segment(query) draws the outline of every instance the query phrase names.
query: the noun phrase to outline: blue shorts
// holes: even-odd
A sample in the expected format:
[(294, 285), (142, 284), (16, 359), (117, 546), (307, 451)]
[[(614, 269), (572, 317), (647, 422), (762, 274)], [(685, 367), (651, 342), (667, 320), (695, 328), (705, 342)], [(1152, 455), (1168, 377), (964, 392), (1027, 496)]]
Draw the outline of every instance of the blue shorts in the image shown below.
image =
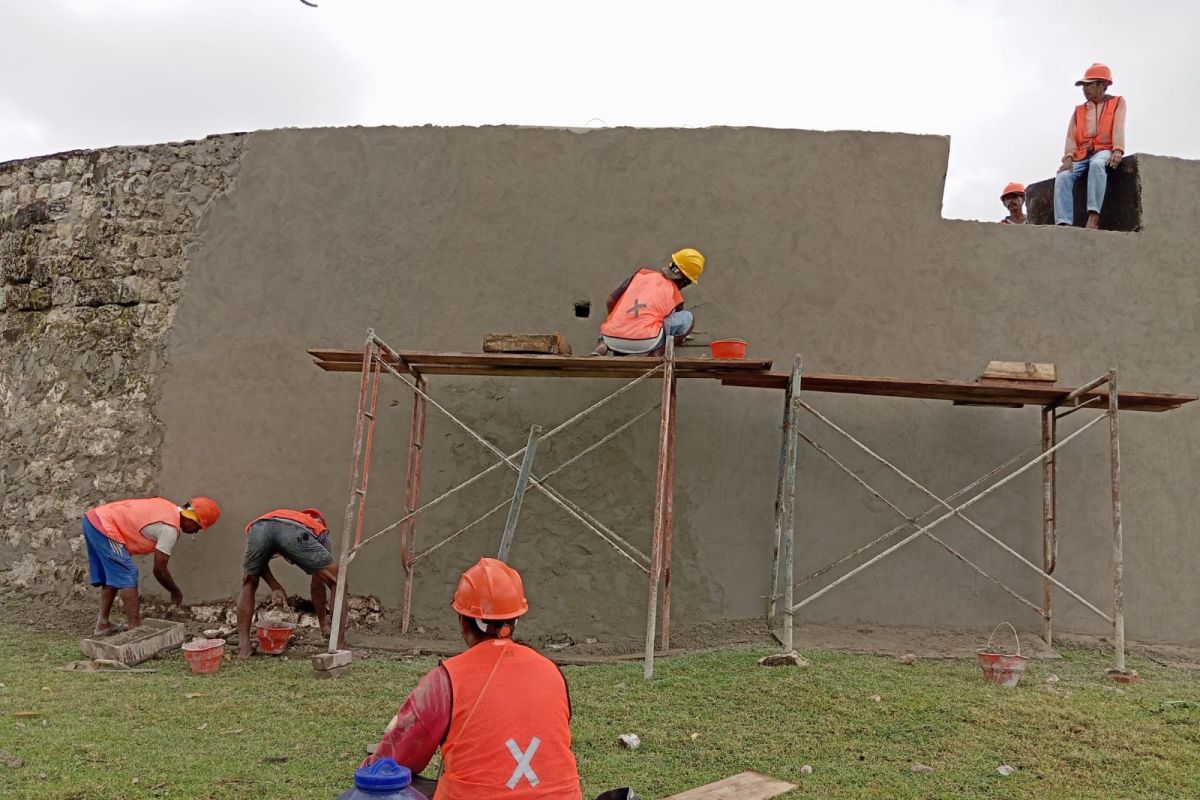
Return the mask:
[(138, 570), (130, 554), (125, 546), (107, 537), (84, 517), (82, 526), (88, 557), (89, 577), (92, 586), (107, 586), (119, 589), (138, 587), (139, 577)]

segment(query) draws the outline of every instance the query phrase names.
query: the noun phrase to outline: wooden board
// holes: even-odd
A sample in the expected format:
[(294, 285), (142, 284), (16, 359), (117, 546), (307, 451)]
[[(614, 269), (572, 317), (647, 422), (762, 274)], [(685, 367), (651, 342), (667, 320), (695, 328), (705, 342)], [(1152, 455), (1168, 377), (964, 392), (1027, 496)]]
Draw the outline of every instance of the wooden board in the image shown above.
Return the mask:
[(560, 331), (549, 334), (488, 333), (484, 336), (482, 348), (485, 353), (518, 353), (564, 355), (571, 355), (572, 350)]
[(1024, 362), (990, 361), (987, 367), (981, 375), (981, 381), (990, 379), (997, 380), (1035, 381), (1053, 383), (1057, 381), (1057, 373), (1055, 364), (1046, 363)]
[(797, 785), (752, 772), (744, 772), (734, 776), (671, 796), (664, 800), (768, 800), (797, 788)]
[[(802, 380), (802, 391), (958, 401), (979, 405), (1018, 407), (1024, 405), (1045, 406), (1060, 400), (1072, 391), (1072, 387), (1024, 384), (987, 385), (973, 382), (887, 377), (805, 373)], [(1171, 410), (1196, 400), (1196, 396), (1173, 394), (1121, 391), (1119, 395), (1120, 410), (1160, 412)], [(766, 372), (753, 374), (722, 376), (722, 385), (777, 389), (786, 389), (790, 373)], [(1097, 407), (1107, 408), (1107, 393), (1099, 389), (1087, 394), (1086, 399), (1100, 398), (1104, 401)]]

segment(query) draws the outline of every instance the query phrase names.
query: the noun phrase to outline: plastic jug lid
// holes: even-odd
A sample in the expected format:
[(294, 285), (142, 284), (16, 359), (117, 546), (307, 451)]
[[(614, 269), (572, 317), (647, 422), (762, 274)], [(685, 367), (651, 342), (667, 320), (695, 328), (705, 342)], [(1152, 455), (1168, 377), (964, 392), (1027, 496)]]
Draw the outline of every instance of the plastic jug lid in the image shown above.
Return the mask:
[(390, 758), (382, 758), (369, 765), (357, 769), (355, 773), (355, 786), (359, 789), (374, 792), (385, 792), (403, 789), (411, 784), (412, 778), (410, 769), (400, 765)]

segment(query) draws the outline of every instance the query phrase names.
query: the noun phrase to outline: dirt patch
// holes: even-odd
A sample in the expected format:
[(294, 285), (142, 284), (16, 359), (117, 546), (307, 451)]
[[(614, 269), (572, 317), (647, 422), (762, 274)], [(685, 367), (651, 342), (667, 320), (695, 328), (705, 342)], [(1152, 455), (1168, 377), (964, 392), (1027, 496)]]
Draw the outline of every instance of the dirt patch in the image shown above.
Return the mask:
[[(794, 644), (798, 652), (831, 651), (893, 656), (911, 653), (921, 659), (972, 659), (987, 640), (987, 632), (931, 629), (914, 626), (850, 625), (804, 620), (795, 627)], [(448, 615), (437, 620), (414, 617), (407, 634), (400, 635), (399, 613), (379, 607), (372, 597), (353, 598), (356, 617), (346, 634), (351, 647), (365, 651), (446, 656), (462, 650), (456, 620)], [(29, 629), (86, 637), (95, 625), (96, 598), (86, 593), (41, 598), (11, 593), (0, 597), (0, 607), (6, 620)], [(780, 648), (779, 630), (772, 631), (762, 618), (712, 620), (672, 630), (670, 649), (665, 655), (738, 647)], [(641, 658), (645, 647), (640, 637), (576, 638), (566, 632), (519, 630), (517, 638), (562, 663), (588, 664)], [(145, 616), (183, 621), (188, 638), (204, 635), (205, 630), (232, 626), (232, 604), (185, 606), (181, 610), (153, 600), (142, 603)], [(259, 613), (299, 623), (288, 650), (298, 656), (322, 651), (328, 643), (316, 627), (306, 598), (292, 597), (288, 611), (272, 610), (262, 603)], [(1200, 670), (1200, 648), (1131, 643), (1128, 652), (1166, 666)], [(1063, 647), (1111, 652), (1112, 644), (1106, 637), (1064, 634), (1055, 639)], [(1059, 658), (1054, 649), (1047, 646), (1036, 632), (1020, 632), (1022, 654), (1037, 658)], [(1008, 637), (993, 643), (1000, 649), (1012, 652), (1013, 642)]]

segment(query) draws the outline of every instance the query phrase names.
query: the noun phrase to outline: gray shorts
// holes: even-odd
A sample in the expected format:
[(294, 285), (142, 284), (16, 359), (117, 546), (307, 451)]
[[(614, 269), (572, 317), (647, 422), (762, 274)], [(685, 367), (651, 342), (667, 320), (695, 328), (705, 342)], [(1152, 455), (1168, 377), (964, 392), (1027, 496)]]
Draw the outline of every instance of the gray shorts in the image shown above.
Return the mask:
[(271, 557), (278, 554), (310, 575), (330, 566), (334, 561), (327, 533), (318, 538), (311, 530), (301, 524), (281, 519), (265, 519), (252, 525), (247, 535), (243, 563), (244, 572), (259, 578), (266, 572)]

